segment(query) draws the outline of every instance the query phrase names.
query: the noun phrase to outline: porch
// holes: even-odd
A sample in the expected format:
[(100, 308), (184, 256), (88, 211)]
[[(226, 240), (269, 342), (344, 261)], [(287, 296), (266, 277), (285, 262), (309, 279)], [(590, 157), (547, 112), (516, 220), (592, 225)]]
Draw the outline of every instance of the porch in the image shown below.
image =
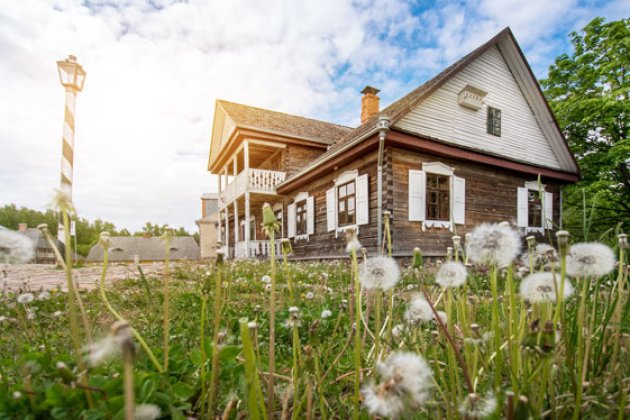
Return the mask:
[[(282, 205), (274, 188), (285, 180), (286, 172), (275, 170), (282, 167), (282, 154), (286, 146), (283, 144), (250, 139), (243, 142), (218, 174), (219, 238), (223, 244), (224, 255), (228, 258), (242, 259), (252, 257), (263, 258), (271, 255), (271, 246), (260, 226), (262, 219), (262, 207), (265, 202), (275, 205), (277, 216), (282, 224)], [(280, 250), (278, 241), (276, 252)]]

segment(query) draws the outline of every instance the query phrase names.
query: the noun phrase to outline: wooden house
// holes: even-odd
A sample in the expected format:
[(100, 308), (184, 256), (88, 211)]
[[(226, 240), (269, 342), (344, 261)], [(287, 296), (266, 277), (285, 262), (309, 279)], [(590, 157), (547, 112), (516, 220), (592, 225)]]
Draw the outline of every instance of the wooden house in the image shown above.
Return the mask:
[(384, 210), (392, 213), (393, 254), (400, 257), (409, 256), (416, 245), (428, 256), (444, 255), (454, 233), (463, 236), (481, 222), (510, 221), (525, 233), (544, 233), (561, 225), (562, 186), (578, 179), (579, 169), (533, 74), (510, 29), (506, 28), (486, 43), (445, 69), (435, 77), (384, 109), (379, 109), (378, 90), (369, 86), (362, 91), (361, 126), (352, 128), (219, 100), (216, 104), (208, 168), (219, 180), (219, 234), (228, 257), (244, 258), (269, 254), (269, 243), (263, 236), (260, 225), (262, 204), (269, 201), (282, 225), (281, 236), (292, 239), (295, 258), (338, 258), (345, 255), (343, 229), (355, 225), (361, 242), (372, 255), (381, 249), (383, 238), (382, 223)]

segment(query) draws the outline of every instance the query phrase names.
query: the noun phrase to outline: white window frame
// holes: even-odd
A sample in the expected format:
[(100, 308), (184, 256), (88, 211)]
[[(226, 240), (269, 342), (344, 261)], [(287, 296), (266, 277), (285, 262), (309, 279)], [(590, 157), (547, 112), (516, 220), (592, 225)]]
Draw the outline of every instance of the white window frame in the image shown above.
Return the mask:
[[(529, 181), (524, 183), (524, 187), (517, 187), (517, 226), (528, 233), (538, 233), (543, 234), (546, 230), (553, 229), (553, 193), (547, 191), (547, 186), (544, 184), (540, 184), (536, 181)], [(534, 191), (540, 194), (541, 207), (541, 226), (529, 226), (529, 203), (528, 195), (530, 191)]]
[(305, 201), (306, 205), (307, 230), (305, 234), (296, 235), (297, 227), (295, 213), (288, 218), (289, 223), (295, 223), (294, 227), (288, 227), (288, 231), (295, 233), (291, 238), (295, 241), (304, 240), (309, 241), (311, 235), (315, 233), (314, 225), (315, 215), (314, 196), (310, 196), (308, 192), (301, 192), (294, 196), (291, 203), (288, 207), (290, 212), (295, 212), (296, 204)]
[[(365, 174), (359, 175), (358, 169), (346, 171), (334, 180), (334, 185), (332, 189), (333, 193), (331, 197), (329, 195), (330, 190), (327, 191), (327, 231), (335, 231), (335, 238), (338, 238), (340, 233), (343, 234), (347, 228), (354, 228), (358, 235), (360, 225), (369, 225), (369, 175)], [(351, 225), (338, 226), (338, 187), (349, 182), (355, 182), (355, 223)], [(360, 223), (359, 213), (364, 211), (359, 209), (359, 186), (357, 180), (362, 177), (365, 177), (366, 181), (367, 189), (365, 192), (367, 203), (367, 205), (364, 223)], [(334, 220), (334, 227), (331, 229), (332, 222), (329, 220), (332, 216)], [(332, 213), (330, 210), (331, 204), (335, 210)], [(334, 203), (328, 203), (332, 197)]]
[[(251, 215), (250, 220), (250, 224), (249, 229), (251, 229), (251, 225), (253, 222), (254, 228), (253, 237), (251, 237), (251, 230), (250, 232), (250, 236), (249, 240), (252, 241), (256, 241), (257, 237), (256, 232), (257, 232), (256, 225), (256, 217)], [(246, 220), (242, 218), (239, 222), (239, 226), (243, 227), (244, 225), (244, 229), (245, 229), (249, 228), (246, 226)], [(240, 238), (239, 242), (244, 242), (245, 240), (245, 236), (242, 237), (244, 238)]]
[[(409, 215), (409, 219), (413, 221), (420, 221), (423, 232), (428, 228), (442, 228), (454, 231), (454, 224), (465, 224), (465, 178), (459, 177), (455, 175), (455, 168), (449, 166), (440, 162), (424, 162), (420, 171), (414, 171), (418, 174), (421, 174), (424, 185), (423, 184), (424, 191), (420, 192), (424, 195), (420, 198), (420, 202), (423, 207), (420, 211), (421, 214)], [(427, 174), (435, 174), (449, 177), (449, 220), (427, 220), (426, 215), (427, 200), (426, 191), (426, 178)], [(456, 202), (455, 188), (456, 178), (460, 180), (457, 188), (462, 188), (463, 199), (461, 203), (461, 217), (457, 217), (458, 222), (455, 222)], [(411, 212), (412, 202), (410, 196), (409, 212)], [(410, 189), (409, 194), (412, 194)]]

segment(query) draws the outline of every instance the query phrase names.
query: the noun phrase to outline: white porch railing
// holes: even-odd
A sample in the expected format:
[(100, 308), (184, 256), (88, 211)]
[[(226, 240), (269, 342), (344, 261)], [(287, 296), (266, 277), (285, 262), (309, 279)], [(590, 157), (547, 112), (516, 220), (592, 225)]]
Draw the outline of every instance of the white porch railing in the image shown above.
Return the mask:
[(283, 172), (249, 168), (239, 173), (233, 181), (227, 185), (226, 189), (220, 193), (219, 198), (220, 202), (220, 206), (224, 206), (232, 201), (247, 191), (260, 193), (275, 194), (275, 186), (284, 181), (287, 173)]
[[(270, 256), (271, 252), (271, 245), (269, 240), (251, 240), (249, 243), (249, 253), (250, 257), (255, 258), (265, 258)], [(236, 243), (235, 252), (235, 259), (242, 259), (247, 258), (247, 244), (244, 240)], [(276, 258), (281, 258), (281, 245), (280, 241), (276, 241), (275, 246), (275, 252)]]

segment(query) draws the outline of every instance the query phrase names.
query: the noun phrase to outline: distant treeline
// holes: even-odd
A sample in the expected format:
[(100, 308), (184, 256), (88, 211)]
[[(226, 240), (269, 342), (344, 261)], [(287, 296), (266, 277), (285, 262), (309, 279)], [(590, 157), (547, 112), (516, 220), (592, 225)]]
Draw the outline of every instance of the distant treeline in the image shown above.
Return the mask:
[[(113, 236), (142, 236), (146, 234), (153, 236), (159, 236), (163, 234), (168, 225), (164, 224), (162, 225), (146, 222), (142, 229), (132, 233), (125, 228), (118, 230), (113, 223), (99, 219), (92, 221), (80, 217), (74, 219), (75, 223), (77, 248), (77, 253), (86, 257), (93, 245), (97, 243), (101, 232), (108, 231)], [(0, 225), (17, 231), (20, 223), (26, 223), (29, 228), (36, 228), (39, 224), (46, 223), (50, 231), (56, 235), (59, 217), (57, 212), (52, 210), (48, 210), (44, 212), (30, 209), (23, 207), (18, 208), (15, 204), (8, 204), (0, 208)], [(174, 236), (193, 236), (198, 242), (198, 233), (191, 234), (182, 227), (174, 230)]]

